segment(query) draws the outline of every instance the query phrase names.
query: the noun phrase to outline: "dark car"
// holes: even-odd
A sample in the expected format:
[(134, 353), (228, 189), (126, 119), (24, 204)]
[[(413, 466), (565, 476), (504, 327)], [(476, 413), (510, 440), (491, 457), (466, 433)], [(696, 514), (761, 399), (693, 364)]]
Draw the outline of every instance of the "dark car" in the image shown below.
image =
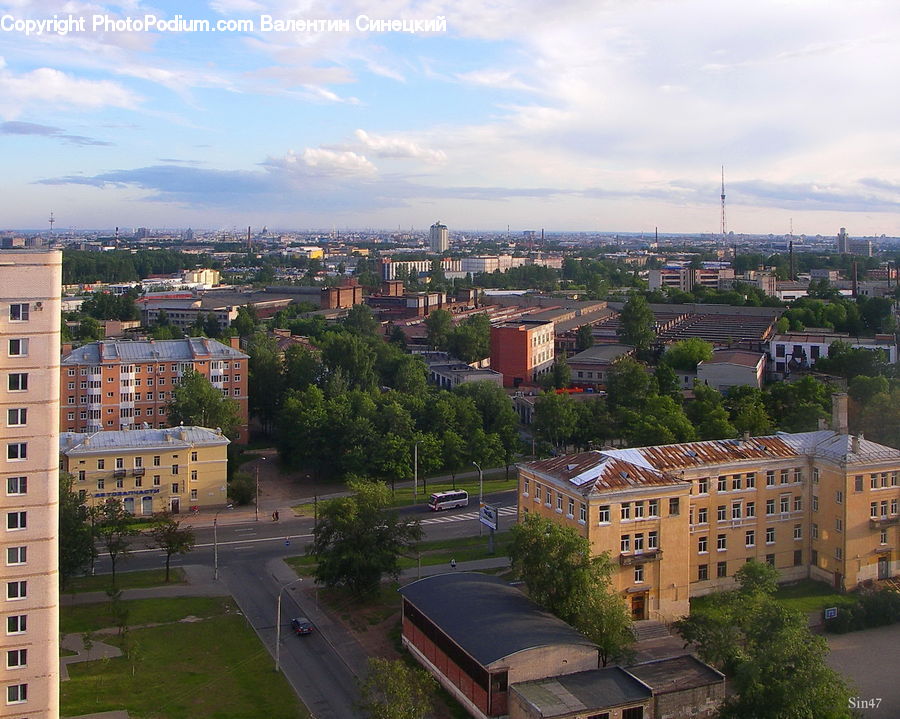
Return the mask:
[(293, 632), (298, 635), (307, 635), (312, 633), (313, 629), (312, 623), (306, 617), (299, 617), (291, 620), (290, 625)]

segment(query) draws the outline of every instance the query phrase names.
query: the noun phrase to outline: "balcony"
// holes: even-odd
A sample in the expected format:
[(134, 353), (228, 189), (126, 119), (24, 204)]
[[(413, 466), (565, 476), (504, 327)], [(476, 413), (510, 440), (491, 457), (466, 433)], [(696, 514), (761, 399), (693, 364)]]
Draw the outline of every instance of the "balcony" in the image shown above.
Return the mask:
[(132, 471), (132, 476), (137, 477), (139, 477), (144, 476), (145, 472), (145, 468), (141, 467), (135, 467)]
[(647, 562), (660, 560), (662, 556), (662, 549), (654, 549), (635, 554), (620, 554), (619, 559), (620, 566), (629, 566), (637, 564), (641, 564)]
[(880, 517), (873, 517), (869, 519), (871, 529), (878, 529), (894, 525), (900, 523), (900, 514), (888, 517), (884, 516)]
[(126, 470), (124, 469), (115, 469), (113, 474), (114, 478), (124, 478), (126, 475)]

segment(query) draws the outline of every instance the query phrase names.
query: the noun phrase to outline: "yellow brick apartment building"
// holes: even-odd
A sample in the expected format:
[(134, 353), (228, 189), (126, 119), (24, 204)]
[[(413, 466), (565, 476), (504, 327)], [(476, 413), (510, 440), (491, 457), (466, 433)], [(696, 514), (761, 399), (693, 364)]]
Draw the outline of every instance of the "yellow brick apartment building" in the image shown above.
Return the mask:
[(900, 574), (900, 529), (898, 525), (900, 451), (844, 432), (822, 431), (686, 443), (651, 447), (578, 453), (519, 465), (519, 519), (531, 512), (572, 527), (588, 539), (595, 554), (607, 552), (615, 563), (614, 586), (626, 598), (635, 619), (672, 620), (688, 614), (690, 597), (734, 587), (733, 575), (744, 562), (754, 559), (775, 565), (784, 581), (810, 577), (843, 589)]
[(227, 454), (228, 439), (219, 431), (200, 427), (178, 427), (163, 429), (151, 428), (90, 433), (61, 433), (59, 444), (61, 467), (75, 477), (74, 487), (90, 506), (102, 505), (111, 498), (119, 500), (126, 511), (139, 516), (148, 516), (161, 511), (184, 512), (192, 508), (222, 507), (226, 502)]

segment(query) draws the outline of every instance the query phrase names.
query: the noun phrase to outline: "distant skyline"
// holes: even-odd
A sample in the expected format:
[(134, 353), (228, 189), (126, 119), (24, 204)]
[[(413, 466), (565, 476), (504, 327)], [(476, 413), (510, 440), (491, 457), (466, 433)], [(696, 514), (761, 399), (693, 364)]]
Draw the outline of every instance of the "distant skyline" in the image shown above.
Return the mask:
[[(450, 227), (584, 231), (715, 233), (719, 230), (720, 166), (725, 165), (728, 229), (740, 234), (788, 233), (833, 236), (843, 225), (851, 235), (900, 235), (900, 100), (889, 84), (900, 68), (900, 6), (892, 0), (857, 0), (851, 3), (781, 0), (729, 3), (711, 0), (570, 0), (552, 4), (528, 0), (350, 0), (338, 2), (271, 0), (69, 2), (65, 0), (0, 0), (0, 147), (2, 154), (0, 228), (45, 228), (52, 209), (57, 229), (126, 226), (216, 228), (247, 227), (426, 228), (438, 218)], [(148, 13), (165, 19), (253, 21), (252, 31), (178, 32), (91, 30), (95, 14), (111, 21), (140, 20)], [(24, 22), (54, 16), (85, 20), (85, 32), (25, 36)], [(430, 21), (442, 16), (447, 30), (368, 32), (372, 20)], [(262, 31), (261, 17), (327, 21), (311, 32)]]

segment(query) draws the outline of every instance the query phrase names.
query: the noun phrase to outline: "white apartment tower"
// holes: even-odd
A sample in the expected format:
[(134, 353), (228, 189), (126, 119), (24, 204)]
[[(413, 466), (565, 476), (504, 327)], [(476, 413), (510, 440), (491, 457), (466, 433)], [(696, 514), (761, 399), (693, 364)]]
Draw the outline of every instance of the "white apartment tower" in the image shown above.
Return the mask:
[(0, 599), (3, 615), (0, 630), (0, 671), (3, 685), (0, 697), (0, 718), (59, 719), (59, 659), (58, 508), (61, 252), (53, 250), (0, 250), (0, 470), (2, 514), (2, 585)]
[(442, 224), (438, 221), (430, 227), (429, 240), (431, 252), (438, 254), (446, 252), (449, 248), (449, 232), (447, 226)]

